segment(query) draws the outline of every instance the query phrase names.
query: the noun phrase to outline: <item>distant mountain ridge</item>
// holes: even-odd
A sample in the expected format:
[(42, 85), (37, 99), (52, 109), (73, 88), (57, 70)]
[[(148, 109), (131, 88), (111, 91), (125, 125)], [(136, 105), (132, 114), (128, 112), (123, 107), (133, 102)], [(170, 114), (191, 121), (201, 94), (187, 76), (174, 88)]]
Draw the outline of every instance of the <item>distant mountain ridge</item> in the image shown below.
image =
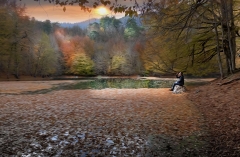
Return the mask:
[[(91, 18), (91, 19), (85, 21), (74, 23), (60, 23), (60, 26), (64, 28), (69, 28), (74, 26), (78, 26), (83, 29), (86, 29), (90, 23), (94, 23), (95, 22), (100, 23), (100, 19), (95, 18)], [(119, 19), (122, 23), (124, 25), (125, 25), (129, 17), (127, 16), (128, 17), (123, 17)], [(139, 17), (135, 17), (136, 21), (138, 25), (142, 25), (141, 23), (141, 19)]]
[(87, 28), (87, 26), (91, 23), (95, 22), (99, 23), (100, 21), (101, 20), (96, 18), (92, 18), (90, 19), (85, 21), (74, 23), (60, 23), (60, 26), (66, 28), (73, 27), (74, 26), (78, 26), (83, 29)]

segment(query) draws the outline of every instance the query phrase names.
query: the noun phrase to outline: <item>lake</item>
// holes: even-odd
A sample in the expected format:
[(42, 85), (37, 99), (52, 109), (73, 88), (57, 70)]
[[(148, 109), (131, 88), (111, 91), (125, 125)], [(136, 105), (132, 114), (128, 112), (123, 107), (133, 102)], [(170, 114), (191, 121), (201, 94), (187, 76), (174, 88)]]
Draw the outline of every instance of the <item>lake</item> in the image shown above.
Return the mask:
[[(90, 78), (86, 79), (82, 78), (79, 78), (79, 81), (76, 81), (76, 83), (63, 86), (62, 89), (68, 90), (73, 89), (102, 89), (109, 88), (124, 89), (128, 89), (147, 88), (170, 88), (172, 85), (176, 80), (177, 79), (143, 79), (123, 78)], [(190, 81), (185, 81), (185, 86), (196, 86), (205, 84), (209, 81), (201, 80), (197, 80), (199, 81), (193, 80), (188, 80)]]

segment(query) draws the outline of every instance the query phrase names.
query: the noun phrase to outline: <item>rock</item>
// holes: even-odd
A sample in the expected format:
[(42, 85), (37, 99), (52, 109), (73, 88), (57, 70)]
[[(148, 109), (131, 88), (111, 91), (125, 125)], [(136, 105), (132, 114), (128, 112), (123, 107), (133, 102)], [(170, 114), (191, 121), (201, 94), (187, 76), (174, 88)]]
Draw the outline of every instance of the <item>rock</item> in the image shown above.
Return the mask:
[(179, 94), (185, 92), (186, 90), (185, 86), (181, 86), (177, 85), (174, 87), (173, 93), (175, 94)]

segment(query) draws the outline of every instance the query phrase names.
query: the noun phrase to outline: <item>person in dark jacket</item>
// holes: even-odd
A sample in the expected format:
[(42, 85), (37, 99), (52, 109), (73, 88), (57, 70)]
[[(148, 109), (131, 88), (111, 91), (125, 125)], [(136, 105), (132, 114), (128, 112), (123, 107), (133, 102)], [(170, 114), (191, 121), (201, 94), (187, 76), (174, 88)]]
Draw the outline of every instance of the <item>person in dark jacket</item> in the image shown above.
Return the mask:
[(173, 91), (175, 86), (177, 85), (182, 86), (184, 85), (184, 76), (182, 72), (178, 72), (180, 73), (176, 74), (176, 76), (178, 79), (179, 80), (175, 82), (170, 90), (171, 91)]

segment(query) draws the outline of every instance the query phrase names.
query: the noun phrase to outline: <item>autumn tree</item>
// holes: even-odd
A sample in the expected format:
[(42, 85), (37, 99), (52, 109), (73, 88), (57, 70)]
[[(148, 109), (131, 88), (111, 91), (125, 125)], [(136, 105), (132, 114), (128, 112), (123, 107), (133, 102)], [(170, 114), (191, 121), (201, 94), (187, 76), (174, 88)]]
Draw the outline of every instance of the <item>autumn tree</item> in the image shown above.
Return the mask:
[(135, 18), (128, 18), (128, 19), (125, 26), (124, 32), (124, 36), (126, 39), (135, 40), (136, 40), (137, 37), (141, 37), (140, 36), (144, 29), (142, 27), (138, 26), (137, 22)]
[[(209, 31), (209, 28), (213, 28), (210, 30), (216, 33), (214, 35), (216, 38), (215, 42), (217, 46), (211, 50), (207, 49), (203, 43), (201, 51), (196, 50), (193, 54), (204, 54), (208, 53), (208, 56), (206, 60), (211, 60), (213, 56), (218, 56), (220, 72), (223, 77), (223, 72), (221, 66), (226, 67), (228, 73), (233, 73), (236, 68), (235, 62), (236, 56), (236, 32), (238, 32), (235, 22), (239, 15), (237, 12), (238, 3), (237, 5), (238, 0), (231, 0), (227, 1), (223, 0), (168, 0), (160, 0), (136, 1), (131, 5), (126, 5), (123, 3), (117, 3), (118, 1), (113, 2), (106, 0), (100, 0), (102, 1), (95, 0), (92, 5), (95, 7), (101, 4), (105, 5), (109, 5), (111, 10), (116, 13), (119, 12), (125, 12), (125, 15), (138, 16), (140, 12), (142, 15), (153, 14), (160, 11), (163, 14), (159, 14), (160, 23), (169, 18), (174, 18), (175, 20), (170, 23), (166, 23), (164, 27), (171, 31), (177, 30), (181, 30), (179, 35), (183, 35), (183, 33), (186, 37), (191, 37), (190, 33), (194, 30), (204, 30)], [(66, 5), (69, 4), (77, 3), (85, 10), (89, 11), (90, 8), (86, 5), (89, 1), (79, 0), (81, 1), (71, 2), (66, 1), (62, 2), (56, 1), (56, 4), (64, 5), (63, 10), (66, 11)], [(222, 63), (221, 55), (225, 57), (225, 64)], [(179, 7), (178, 12), (174, 10)], [(218, 51), (214, 55), (214, 51)]]
[(12, 32), (14, 28), (13, 29), (14, 23), (14, 22), (9, 13), (8, 8), (1, 6), (0, 9), (0, 17), (1, 15), (0, 22), (1, 27), (0, 32), (0, 42), (1, 46), (0, 53), (0, 71), (3, 72), (7, 72), (8, 61), (11, 55), (10, 51), (11, 49), (11, 42), (10, 44)]
[[(166, 73), (172, 73), (176, 71), (184, 71), (194, 75), (206, 75), (217, 71), (216, 57), (210, 59), (211, 55), (216, 53), (213, 48), (215, 43), (214, 32), (209, 30), (208, 32), (196, 29), (192, 29), (188, 36), (180, 32), (183, 30), (176, 28), (174, 29), (167, 26), (177, 21), (175, 16), (170, 16), (163, 20), (164, 13), (172, 14), (173, 15), (177, 15), (182, 9), (180, 6), (173, 9), (169, 8), (165, 8), (164, 4), (160, 10), (155, 9), (155, 12), (149, 13), (144, 16), (143, 22), (148, 31), (146, 32), (147, 38), (144, 51), (140, 50), (142, 60), (144, 64), (145, 69), (149, 72)], [(201, 43), (205, 41), (208, 40), (206, 44), (206, 53), (196, 53), (202, 50)]]
[[(218, 63), (221, 75), (223, 78), (224, 69), (226, 69), (228, 73), (233, 73), (236, 68), (235, 64), (236, 50), (236, 29), (235, 22), (238, 16), (234, 11), (237, 6), (237, 1), (232, 1), (203, 0), (197, 1), (192, 0), (174, 1), (149, 1), (142, 5), (142, 12), (149, 29), (154, 30), (155, 37), (160, 39), (159, 35), (172, 33), (176, 37), (165, 41), (172, 45), (175, 43), (184, 43), (178, 50), (178, 56), (182, 56), (189, 57), (189, 62), (186, 62), (189, 68), (192, 66), (203, 64), (207, 64), (213, 61), (214, 63), (218, 59)], [(165, 39), (158, 41), (159, 45)], [(186, 54), (183, 50), (181, 53), (181, 49), (189, 52)], [(171, 51), (171, 48), (166, 49)], [(222, 61), (225, 57), (225, 62)]]
[(88, 56), (84, 53), (77, 53), (79, 54), (75, 54), (73, 63), (71, 67), (71, 73), (78, 75), (93, 75), (94, 73), (94, 63), (89, 56)]
[[(139, 59), (134, 55), (136, 51), (132, 51), (133, 41), (129, 42), (132, 44), (130, 44), (124, 40), (124, 34), (123, 32), (124, 28), (120, 21), (112, 17), (107, 17), (107, 16), (100, 19), (100, 24), (95, 22), (88, 25), (88, 37), (94, 41), (87, 47), (89, 48), (93, 46), (94, 48), (94, 52), (93, 59), (95, 64), (94, 68), (96, 74), (121, 75), (127, 75), (136, 74), (136, 69), (134, 64), (131, 63), (135, 62), (133, 60), (139, 61)], [(131, 26), (129, 22), (129, 29)]]
[(100, 19), (100, 26), (103, 31), (103, 35), (105, 36), (102, 36), (102, 40), (105, 41), (106, 41), (113, 37), (117, 34), (122, 34), (123, 30), (122, 27), (123, 29), (121, 21), (117, 19), (113, 16), (114, 17), (105, 16)]
[(42, 33), (42, 35), (39, 41), (35, 46), (34, 55), (35, 62), (33, 70), (33, 73), (34, 77), (39, 76), (43, 76), (51, 75), (56, 73), (56, 69), (58, 61), (58, 58), (57, 53), (55, 53), (54, 49), (50, 43), (50, 39), (48, 35), (46, 33)]
[(111, 59), (110, 55), (106, 48), (105, 49), (101, 43), (96, 43), (94, 47), (95, 47), (95, 51), (94, 55), (93, 60), (95, 64), (94, 69), (95, 73), (101, 75), (107, 75), (108, 73), (108, 69)]
[[(94, 64), (93, 63), (92, 59), (94, 54), (94, 41), (92, 40), (87, 36), (81, 36), (77, 35), (73, 36), (69, 35), (64, 29), (58, 29), (55, 31), (55, 35), (58, 44), (62, 53), (63, 60), (66, 74), (88, 75), (93, 75), (94, 70), (93, 69)], [(89, 70), (89, 67), (93, 67), (91, 68)]]
[(52, 33), (53, 29), (52, 31), (52, 24), (50, 20), (44, 20), (46, 21), (42, 22), (42, 29), (45, 33), (49, 34)]
[(95, 41), (100, 41), (101, 39), (101, 35), (100, 24), (96, 22), (89, 24), (87, 29), (88, 33), (88, 35), (90, 38), (91, 39)]
[(0, 6), (1, 13), (2, 17), (0, 22), (1, 22), (3, 27), (2, 31), (2, 35), (0, 41), (4, 45), (4, 49), (2, 51), (3, 56), (2, 59), (3, 60), (2, 69), (4, 66), (4, 71), (7, 75), (8, 79), (11, 73), (17, 78), (19, 78), (21, 67), (20, 68), (22, 61), (21, 51), (23, 50), (25, 40), (27, 37), (27, 26), (25, 25), (28, 20), (28, 17), (24, 15), (25, 8), (23, 7), (18, 7), (14, 1), (10, 1), (12, 2), (7, 2), (2, 6)]
[(85, 30), (80, 27), (76, 25), (72, 26), (74, 27), (65, 28), (66, 33), (71, 36), (85, 36), (87, 32), (85, 31), (87, 30)]

